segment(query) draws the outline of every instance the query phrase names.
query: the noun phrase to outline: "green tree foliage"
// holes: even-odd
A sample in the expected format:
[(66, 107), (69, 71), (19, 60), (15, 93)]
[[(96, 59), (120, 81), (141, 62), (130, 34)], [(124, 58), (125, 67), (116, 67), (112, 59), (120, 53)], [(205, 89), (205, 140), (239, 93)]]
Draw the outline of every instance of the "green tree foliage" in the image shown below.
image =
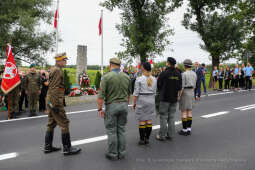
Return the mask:
[(199, 34), (204, 43), (205, 44), (201, 44), (201, 49), (208, 51), (212, 58), (212, 66), (218, 66), (220, 62), (221, 62), (230, 58), (239, 57), (241, 56), (238, 50), (242, 47), (242, 42), (244, 39), (243, 21), (236, 19), (229, 13), (228, 14), (228, 9), (233, 8), (236, 4), (236, 0), (189, 0), (188, 8), (184, 16), (183, 24), (186, 28), (196, 32)]
[(170, 43), (168, 37), (173, 34), (173, 30), (168, 26), (166, 24), (167, 20), (167, 16), (174, 8), (174, 7), (179, 5), (178, 1), (174, 2), (171, 0), (106, 0), (102, 5), (110, 10), (117, 8), (121, 10), (121, 24), (117, 25), (117, 29), (124, 36), (122, 46), (125, 47), (125, 51), (119, 52), (117, 53), (119, 57), (129, 62), (133, 62), (131, 61), (139, 55), (142, 62), (146, 61), (148, 57), (155, 56), (156, 54), (161, 55), (165, 49)]
[(1, 0), (0, 3), (0, 56), (5, 59), (6, 44), (11, 41), (14, 51), (15, 58), (18, 58), (27, 62), (34, 62), (38, 64), (45, 63), (43, 56), (53, 45), (54, 41), (54, 34), (52, 33), (42, 31), (40, 27), (41, 23), (51, 24), (52, 20), (53, 13), (49, 9), (52, 4), (52, 0)]
[(96, 89), (99, 89), (102, 75), (100, 75), (102, 74), (98, 71), (96, 75), (95, 83)]
[(70, 88), (72, 84), (71, 83), (70, 79), (68, 75), (68, 71), (66, 70), (64, 70), (64, 81), (65, 93), (66, 95), (70, 93), (70, 89), (72, 88)]

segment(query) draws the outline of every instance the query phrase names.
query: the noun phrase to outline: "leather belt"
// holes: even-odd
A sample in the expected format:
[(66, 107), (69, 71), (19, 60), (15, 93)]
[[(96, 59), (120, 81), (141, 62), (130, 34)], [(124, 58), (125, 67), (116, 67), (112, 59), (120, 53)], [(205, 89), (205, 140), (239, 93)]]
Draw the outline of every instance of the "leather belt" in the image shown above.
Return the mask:
[(59, 91), (65, 91), (65, 88), (58, 88)]
[(184, 89), (193, 89), (193, 87), (191, 86), (189, 87), (184, 87)]
[(154, 95), (154, 93), (139, 93), (139, 95)]
[(114, 102), (105, 103), (105, 105), (113, 104), (114, 103), (118, 103), (119, 104), (124, 102), (126, 101), (112, 101)]

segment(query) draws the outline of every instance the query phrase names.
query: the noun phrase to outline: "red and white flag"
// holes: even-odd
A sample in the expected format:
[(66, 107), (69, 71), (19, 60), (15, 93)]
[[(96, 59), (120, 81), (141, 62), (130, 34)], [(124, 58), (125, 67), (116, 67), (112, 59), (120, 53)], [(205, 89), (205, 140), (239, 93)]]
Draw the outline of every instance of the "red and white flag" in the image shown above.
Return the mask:
[(54, 22), (54, 28), (56, 28), (57, 30), (58, 22), (58, 8), (55, 13)]
[(149, 61), (152, 66), (153, 64), (153, 59), (149, 59), (151, 60)]
[(99, 37), (102, 33), (102, 18), (101, 16), (99, 23), (99, 27), (98, 25), (99, 29)]
[(11, 44), (10, 46), (8, 43), (7, 48), (7, 59), (3, 75), (2, 79), (1, 88), (4, 93), (7, 94), (11, 91), (21, 83), (20, 80), (19, 74), (18, 71), (18, 67), (17, 69), (16, 65), (12, 52)]

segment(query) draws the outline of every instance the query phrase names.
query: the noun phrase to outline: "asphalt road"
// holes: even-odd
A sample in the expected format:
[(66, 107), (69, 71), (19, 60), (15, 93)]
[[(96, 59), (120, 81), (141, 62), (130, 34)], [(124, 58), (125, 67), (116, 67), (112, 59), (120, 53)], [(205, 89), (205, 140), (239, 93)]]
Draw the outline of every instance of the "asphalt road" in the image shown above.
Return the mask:
[[(104, 125), (102, 119), (98, 117), (94, 104), (88, 105), (82, 105), (68, 108), (68, 112), (72, 112), (68, 116), (71, 121), (70, 128), (73, 144), (82, 148), (83, 150), (79, 155), (71, 156), (64, 156), (59, 152), (45, 155), (41, 150), (44, 143), (44, 137), (47, 121), (47, 117), (41, 117), (32, 119), (26, 118), (22, 120), (0, 121), (0, 169), (17, 170), (120, 170), (156, 170), (160, 169), (187, 170), (255, 170), (255, 134), (254, 130), (255, 110), (255, 91), (248, 92), (244, 91), (239, 93), (222, 93), (212, 94), (207, 97), (203, 97), (200, 102), (196, 102), (193, 112), (193, 120), (192, 135), (187, 137), (176, 135), (174, 141), (159, 142), (153, 138), (158, 131), (158, 118), (153, 119), (154, 129), (149, 146), (138, 146), (138, 134), (137, 123), (131, 108), (128, 116), (127, 133), (127, 156), (124, 160), (118, 161), (110, 161), (104, 158), (104, 154), (106, 150), (106, 139)], [(54, 145), (61, 145), (60, 131), (57, 127), (55, 134)], [(181, 129), (180, 118), (181, 120), (180, 112), (176, 111), (176, 130)]]

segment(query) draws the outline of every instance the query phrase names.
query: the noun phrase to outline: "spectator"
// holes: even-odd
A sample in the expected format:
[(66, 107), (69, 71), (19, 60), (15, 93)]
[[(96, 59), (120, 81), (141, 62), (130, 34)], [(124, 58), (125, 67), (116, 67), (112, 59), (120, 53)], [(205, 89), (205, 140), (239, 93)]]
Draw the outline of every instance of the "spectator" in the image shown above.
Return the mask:
[(238, 91), (239, 83), (239, 74), (240, 74), (239, 70), (239, 66), (237, 63), (236, 66), (234, 70), (234, 80), (235, 84), (234, 87), (234, 91)]
[(223, 86), (224, 72), (224, 68), (222, 67), (221, 66), (218, 77), (219, 81), (219, 90), (223, 91), (221, 90), (223, 90)]
[(214, 69), (212, 73), (213, 81), (213, 89), (216, 90), (217, 90), (217, 86), (218, 74), (219, 70), (218, 72), (217, 66), (214, 66)]
[(254, 72), (254, 70), (250, 63), (247, 63), (247, 65), (245, 69), (245, 75), (246, 85), (246, 89), (247, 89), (251, 90), (252, 86), (252, 76)]
[(39, 99), (39, 111), (42, 112), (46, 111), (46, 97), (48, 89), (48, 85), (49, 83), (47, 77), (46, 79), (46, 74), (44, 73), (42, 73), (41, 78), (42, 87), (41, 92)]
[(194, 93), (195, 100), (200, 100), (201, 94), (201, 83), (203, 75), (203, 71), (202, 70), (200, 66), (199, 68), (199, 63), (197, 62), (195, 62), (194, 67), (195, 65), (195, 69), (193, 70), (196, 74), (197, 76), (196, 87)]
[(227, 66), (226, 69), (224, 76), (225, 84), (225, 89), (230, 89), (230, 85), (231, 75), (231, 71), (229, 66)]
[(207, 70), (204, 63), (201, 65), (202, 73), (203, 71), (202, 82), (205, 96), (206, 95), (207, 95), (206, 81), (206, 77), (205, 77), (207, 73)]

